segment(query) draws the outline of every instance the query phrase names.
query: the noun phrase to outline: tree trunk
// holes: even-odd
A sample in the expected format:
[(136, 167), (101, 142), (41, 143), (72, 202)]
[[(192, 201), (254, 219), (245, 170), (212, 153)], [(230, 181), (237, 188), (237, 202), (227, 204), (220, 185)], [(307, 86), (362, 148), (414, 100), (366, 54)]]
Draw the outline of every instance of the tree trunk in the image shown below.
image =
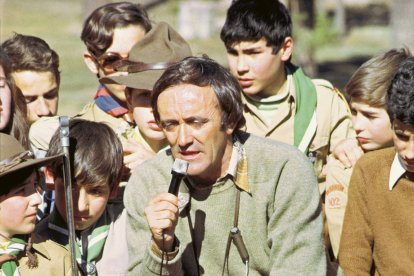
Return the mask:
[(391, 16), (392, 32), (391, 30), (392, 38), (392, 43), (394, 47), (403, 47), (405, 46), (411, 50), (411, 52), (414, 52), (414, 30), (413, 26), (414, 20), (413, 21), (414, 9), (414, 0), (394, 0), (392, 3), (392, 12)]
[(338, 38), (339, 40), (343, 38), (345, 36), (346, 30), (346, 14), (345, 10), (344, 1), (342, 0), (336, 0), (335, 15), (335, 26), (338, 33)]

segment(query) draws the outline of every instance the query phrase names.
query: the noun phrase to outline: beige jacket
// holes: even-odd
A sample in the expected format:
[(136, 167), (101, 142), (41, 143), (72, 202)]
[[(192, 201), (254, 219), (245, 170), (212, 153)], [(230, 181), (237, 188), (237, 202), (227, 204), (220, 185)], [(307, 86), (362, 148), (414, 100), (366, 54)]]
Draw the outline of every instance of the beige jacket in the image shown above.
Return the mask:
[[(51, 117), (43, 117), (31, 125), (29, 133), (29, 138), (31, 147), (37, 157), (41, 157), (42, 151), (44, 155), (46, 153), (49, 147), (49, 143), (53, 135), (59, 127), (59, 116), (55, 116)], [(114, 117), (106, 113), (102, 110), (93, 102), (87, 104), (79, 114), (73, 117), (98, 122), (103, 122), (107, 124), (118, 134), (122, 133), (128, 127), (126, 121), (122, 118)]]
[[(355, 137), (355, 133), (352, 127), (351, 117), (346, 103), (333, 88), (332, 84), (324, 80), (313, 80), (316, 87), (317, 93), (316, 122), (317, 123), (316, 132), (310, 140), (310, 144), (309, 149), (310, 155), (316, 154), (316, 159), (314, 163), (314, 167), (318, 180), (321, 195), (325, 190), (325, 177), (322, 173), (322, 169), (327, 161), (327, 157), (332, 151), (335, 145), (340, 141), (346, 138)], [(295, 106), (295, 89), (292, 76), (289, 74), (287, 79), (290, 89), (288, 97), (278, 108), (278, 114), (270, 125), (266, 125), (264, 120), (255, 106), (247, 101), (243, 95), (244, 109), (244, 116), (246, 119), (246, 131), (263, 137), (267, 137), (293, 145)]]
[(25, 276), (25, 275), (36, 276), (57, 276), (68, 275), (68, 276), (72, 274), (71, 263), (71, 258), (69, 252), (62, 246), (50, 240), (46, 240), (35, 234), (32, 235), (33, 247), (36, 253), (38, 261), (38, 267), (30, 269), (26, 264), (28, 257), (24, 256), (19, 259), (19, 266), (18, 268), (20, 275)]
[[(128, 254), (126, 232), (126, 212), (122, 204), (107, 204), (106, 210), (108, 213), (111, 221), (108, 235), (106, 239), (101, 257), (97, 260), (96, 265), (97, 272), (99, 276), (124, 276), (128, 265)], [(46, 218), (37, 224), (35, 230), (37, 234), (45, 239), (55, 240), (57, 241), (59, 237), (52, 231), (48, 227), (49, 218)]]
[(338, 254), (345, 212), (348, 199), (348, 191), (350, 180), (352, 173), (352, 168), (347, 168), (339, 161), (335, 159), (329, 159), (327, 166), (325, 204), (325, 213), (328, 226), (330, 240), (333, 252), (337, 259)]

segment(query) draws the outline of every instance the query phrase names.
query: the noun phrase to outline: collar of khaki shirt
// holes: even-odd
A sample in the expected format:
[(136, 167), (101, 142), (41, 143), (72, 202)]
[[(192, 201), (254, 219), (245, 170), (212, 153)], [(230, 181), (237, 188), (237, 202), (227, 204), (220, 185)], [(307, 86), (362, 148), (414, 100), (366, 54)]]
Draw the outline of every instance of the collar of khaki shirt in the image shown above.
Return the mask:
[[(293, 79), (292, 74), (289, 69), (285, 66), (286, 75), (287, 79), (287, 85), (288, 95), (285, 100), (284, 102), (296, 102), (296, 93), (295, 88), (293, 84)], [(244, 104), (249, 110), (253, 111), (257, 109), (254, 104), (249, 102), (247, 98), (246, 99), (247, 96), (242, 93), (242, 99)]]
[[(232, 152), (228, 168), (226, 172), (223, 177), (219, 178), (216, 182), (221, 181), (228, 177), (232, 178), (234, 181), (236, 186), (242, 190), (250, 193), (250, 187), (248, 181), (248, 171), (247, 158), (246, 153), (244, 148), (238, 139), (236, 134), (233, 137), (233, 143)], [(188, 181), (193, 185), (196, 184), (188, 177)], [(179, 197), (180, 199), (180, 194)]]

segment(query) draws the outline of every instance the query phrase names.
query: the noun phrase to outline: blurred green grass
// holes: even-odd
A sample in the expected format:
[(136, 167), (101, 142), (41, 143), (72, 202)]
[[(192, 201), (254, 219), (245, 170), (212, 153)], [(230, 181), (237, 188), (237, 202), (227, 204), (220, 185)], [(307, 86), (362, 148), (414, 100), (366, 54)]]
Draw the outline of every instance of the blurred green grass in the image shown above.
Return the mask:
[[(84, 14), (83, 10), (84, 0), (0, 0), (0, 42), (12, 36), (14, 32), (42, 37), (60, 55), (61, 83), (59, 105), (59, 115), (74, 115), (81, 110), (84, 105), (93, 98), (98, 83), (95, 76), (89, 71), (83, 61), (82, 57), (85, 47), (79, 38), (81, 33)], [(390, 47), (390, 31), (388, 26), (364, 26), (350, 31), (344, 41), (317, 47), (315, 53), (315, 59), (317, 63), (332, 61), (345, 61), (354, 56), (371, 56), (386, 50)], [(198, 39), (188, 40), (195, 55), (207, 54), (226, 66), (225, 49), (219, 37), (219, 30), (215, 30), (211, 38), (203, 40)], [(148, 11), (151, 19), (155, 22), (166, 21), (176, 28), (179, 0), (168, 1)], [(301, 48), (295, 48), (297, 53)]]

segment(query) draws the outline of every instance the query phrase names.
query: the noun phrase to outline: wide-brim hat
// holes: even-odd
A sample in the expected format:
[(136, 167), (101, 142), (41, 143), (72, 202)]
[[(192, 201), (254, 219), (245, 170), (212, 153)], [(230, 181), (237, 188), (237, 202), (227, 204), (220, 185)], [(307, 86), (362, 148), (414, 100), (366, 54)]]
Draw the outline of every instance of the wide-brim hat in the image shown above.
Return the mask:
[(104, 77), (100, 79), (100, 82), (106, 84), (120, 84), (131, 88), (152, 90), (155, 83), (167, 68), (175, 63), (180, 61), (185, 58), (192, 55), (190, 46), (171, 26), (164, 22), (160, 22), (153, 27), (144, 37), (141, 41), (137, 42), (130, 51), (128, 60), (120, 61), (116, 67), (118, 71), (128, 72), (128, 75), (120, 76)]
[(20, 171), (27, 168), (33, 167), (33, 168), (42, 166), (52, 161), (59, 160), (57, 159), (62, 158), (63, 154), (44, 158), (33, 159), (34, 155), (29, 151), (24, 149), (22, 145), (13, 137), (4, 133), (0, 133), (0, 195), (7, 194), (11, 188), (15, 188), (24, 183), (14, 183), (11, 181), (1, 181), (6, 176), (11, 176), (12, 174), (16, 174)]

